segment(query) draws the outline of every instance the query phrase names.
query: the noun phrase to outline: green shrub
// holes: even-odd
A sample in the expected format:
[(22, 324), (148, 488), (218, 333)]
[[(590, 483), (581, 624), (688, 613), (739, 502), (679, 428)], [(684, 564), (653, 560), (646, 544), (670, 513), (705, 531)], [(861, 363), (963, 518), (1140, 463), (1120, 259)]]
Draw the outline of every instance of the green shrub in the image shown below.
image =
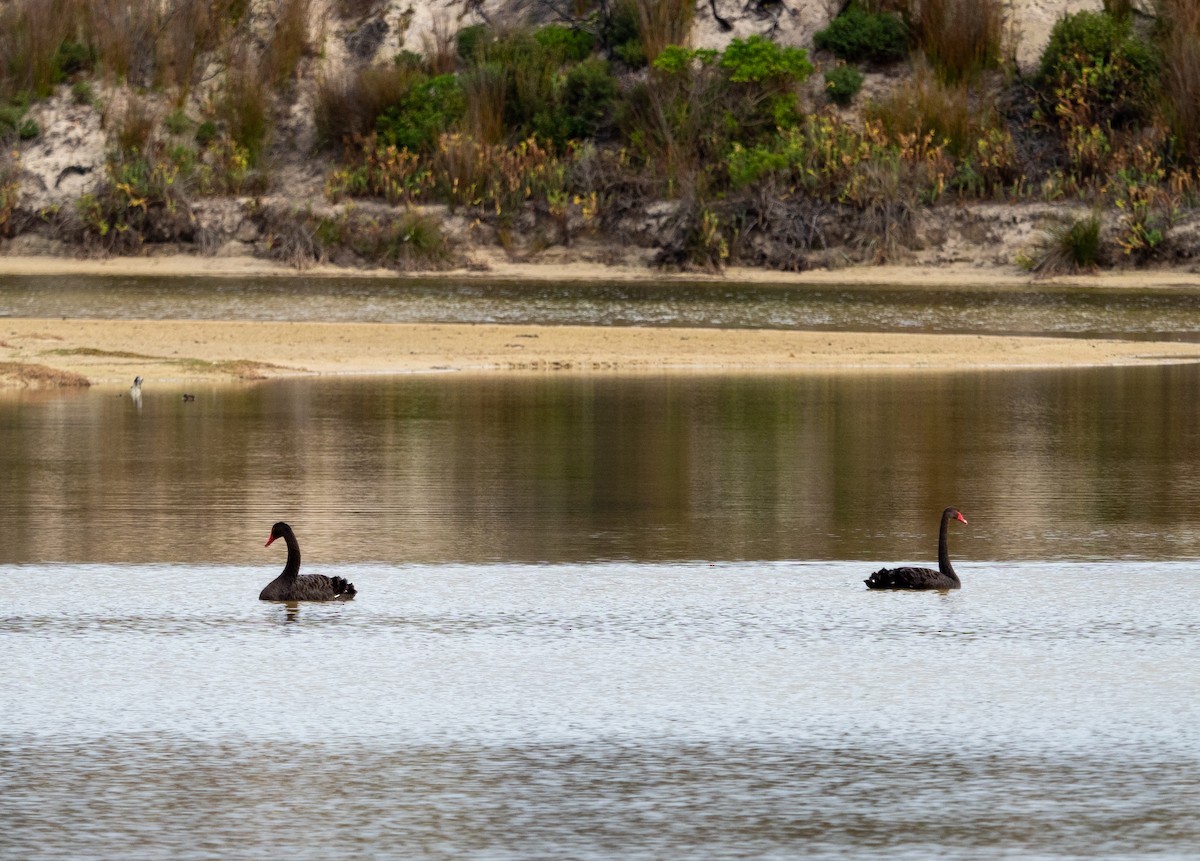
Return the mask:
[(538, 29), (534, 35), (536, 41), (553, 56), (558, 56), (567, 62), (581, 62), (593, 52), (595, 40), (591, 33), (581, 29), (577, 29), (551, 24)]
[(1152, 115), (1157, 98), (1160, 62), (1154, 49), (1134, 33), (1129, 21), (1121, 21), (1105, 13), (1080, 12), (1064, 17), (1055, 25), (1041, 59), (1038, 81), (1044, 99), (1070, 112), (1070, 125), (1101, 123), (1116, 128), (1130, 127), (1144, 122)]
[(96, 61), (96, 54), (93, 48), (72, 39), (66, 39), (59, 46), (54, 57), (55, 80), (60, 82), (66, 80), (73, 75), (84, 72), (90, 72), (94, 69)]
[(416, 152), (431, 152), (439, 136), (463, 119), (466, 105), (464, 91), (457, 77), (451, 74), (429, 78), (419, 73), (409, 80), (410, 88), (398, 102), (387, 107), (374, 121), (381, 143)]
[(831, 101), (843, 107), (848, 106), (861, 88), (865, 77), (856, 67), (848, 65), (840, 65), (824, 73), (826, 95)]
[(813, 65), (809, 62), (806, 50), (793, 47), (783, 47), (758, 35), (753, 35), (744, 40), (733, 39), (721, 55), (720, 66), (728, 72), (729, 80), (734, 83), (751, 83), (776, 82), (784, 85), (805, 80), (813, 73)]
[(465, 27), (458, 31), (456, 38), (458, 56), (464, 63), (472, 63), (482, 55), (485, 45), (491, 38), (491, 30), (484, 24), (478, 24)]
[(72, 99), (75, 104), (80, 105), (90, 105), (94, 103), (95, 99), (93, 87), (88, 81), (78, 81), (71, 86)]
[(198, 146), (205, 149), (218, 136), (218, 128), (215, 122), (211, 120), (206, 120), (198, 124), (195, 135), (195, 140)]
[(631, 69), (641, 69), (647, 65), (648, 61), (639, 32), (637, 14), (633, 0), (625, 0), (614, 4), (608, 17), (602, 20), (600, 34), (603, 44), (614, 58), (619, 60)]
[(76, 212), (82, 237), (86, 244), (110, 252), (127, 252), (135, 250), (145, 243), (186, 240), (194, 235), (195, 221), (180, 179), (179, 170), (159, 147), (130, 156), (120, 155), (106, 165), (106, 174), (93, 193), (86, 194), (77, 201)]
[(22, 140), (30, 140), (40, 135), (40, 126), (31, 118), (25, 118), (18, 124), (17, 131), (18, 137)]
[(0, 141), (17, 135), (18, 130), (25, 112), (25, 107), (9, 104), (0, 106)]
[(163, 124), (169, 133), (176, 135), (181, 135), (188, 131), (192, 126), (192, 122), (182, 108), (177, 108), (164, 118)]
[(590, 58), (575, 66), (567, 73), (561, 94), (561, 114), (564, 118), (565, 127), (560, 140), (575, 140), (593, 137), (610, 124), (617, 91), (616, 82), (612, 75), (607, 62), (599, 58)]
[(858, 2), (852, 2), (841, 15), (834, 19), (826, 29), (817, 32), (814, 36), (814, 43), (818, 48), (829, 51), (839, 58), (851, 63), (867, 61), (882, 63), (893, 62), (905, 58), (908, 53), (908, 30), (902, 18), (896, 13), (876, 13), (868, 11)]

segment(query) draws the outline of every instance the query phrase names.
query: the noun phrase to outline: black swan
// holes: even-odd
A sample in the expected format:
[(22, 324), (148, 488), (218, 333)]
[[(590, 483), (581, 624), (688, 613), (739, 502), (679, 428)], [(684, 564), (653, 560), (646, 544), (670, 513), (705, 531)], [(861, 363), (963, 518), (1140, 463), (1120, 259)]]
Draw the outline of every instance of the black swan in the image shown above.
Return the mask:
[(259, 596), (260, 600), (273, 601), (343, 601), (353, 599), (356, 594), (355, 585), (340, 577), (327, 577), (323, 575), (309, 575), (299, 576), (300, 554), (298, 543), (290, 526), (284, 522), (276, 522), (273, 527), (265, 546), (269, 546), (277, 539), (283, 537), (288, 549), (286, 565), (280, 575), (263, 589)]
[(961, 582), (954, 570), (950, 561), (947, 545), (948, 523), (953, 519), (967, 524), (967, 520), (957, 508), (949, 507), (942, 512), (939, 535), (938, 570), (916, 567), (902, 567), (890, 569), (882, 569), (872, 574), (864, 581), (869, 589), (878, 590), (944, 590), (961, 588)]

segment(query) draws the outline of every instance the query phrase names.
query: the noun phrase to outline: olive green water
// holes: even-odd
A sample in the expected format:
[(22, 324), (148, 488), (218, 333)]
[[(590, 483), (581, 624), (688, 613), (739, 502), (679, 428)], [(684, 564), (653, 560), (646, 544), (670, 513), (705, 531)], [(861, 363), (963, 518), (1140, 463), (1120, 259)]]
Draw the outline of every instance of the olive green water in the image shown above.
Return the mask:
[[(150, 385), (138, 407), (122, 389), (0, 395), (0, 674), (0, 856), (7, 858), (501, 858), (1192, 858), (1200, 836), (1200, 408), (1200, 369), (1179, 367), (1060, 372), (711, 378), (461, 377), (295, 381), (196, 388), (194, 403)], [(288, 607), (257, 602), (256, 593), (282, 567), (282, 549), (262, 546), (275, 519), (297, 528), (306, 569), (344, 575), (359, 586), (353, 604)], [(933, 561), (937, 515), (947, 503), (962, 506), (971, 525), (954, 527), (950, 546), (965, 588), (949, 594), (869, 594), (860, 581), (879, 564)]]

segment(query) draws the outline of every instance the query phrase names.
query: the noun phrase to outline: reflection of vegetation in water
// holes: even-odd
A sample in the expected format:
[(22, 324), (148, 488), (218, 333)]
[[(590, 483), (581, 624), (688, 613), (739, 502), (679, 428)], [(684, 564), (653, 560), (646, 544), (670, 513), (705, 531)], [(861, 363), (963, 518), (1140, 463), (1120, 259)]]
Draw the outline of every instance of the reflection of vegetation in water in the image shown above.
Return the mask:
[[(305, 525), (314, 558), (432, 562), (741, 559), (929, 559), (931, 521), (948, 503), (964, 508), (973, 526), (955, 551), (967, 560), (1105, 555), (1193, 556), (1200, 490), (1190, 476), (1200, 452), (1200, 413), (1178, 410), (1178, 393), (1196, 385), (1196, 366), (1052, 372), (624, 377), (559, 376), (315, 381), (208, 387), (194, 405), (163, 397), (135, 413), (126, 400), (101, 393), (51, 401), (0, 398), (0, 473), (6, 478), (0, 563), (25, 558), (100, 561), (241, 561), (263, 541), (240, 544), (248, 523), (269, 523), (284, 509)], [(189, 522), (189, 543), (174, 541), (181, 518)]]

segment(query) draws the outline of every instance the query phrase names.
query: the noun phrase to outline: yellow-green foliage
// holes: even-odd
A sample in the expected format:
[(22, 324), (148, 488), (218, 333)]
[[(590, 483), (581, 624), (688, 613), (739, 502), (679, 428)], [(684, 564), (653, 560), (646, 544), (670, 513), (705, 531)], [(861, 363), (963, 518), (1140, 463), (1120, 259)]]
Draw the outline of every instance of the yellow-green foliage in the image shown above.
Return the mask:
[(482, 143), (464, 134), (446, 134), (439, 137), (436, 151), (426, 159), (403, 149), (379, 144), (374, 135), (363, 142), (360, 163), (334, 171), (327, 183), (327, 194), (334, 200), (350, 197), (381, 197), (393, 203), (412, 203), (422, 201), (443, 201), (452, 205), (475, 208), (497, 215), (509, 214), (529, 200), (552, 201), (565, 197), (565, 175), (559, 160), (552, 151), (531, 138), (512, 146)]

